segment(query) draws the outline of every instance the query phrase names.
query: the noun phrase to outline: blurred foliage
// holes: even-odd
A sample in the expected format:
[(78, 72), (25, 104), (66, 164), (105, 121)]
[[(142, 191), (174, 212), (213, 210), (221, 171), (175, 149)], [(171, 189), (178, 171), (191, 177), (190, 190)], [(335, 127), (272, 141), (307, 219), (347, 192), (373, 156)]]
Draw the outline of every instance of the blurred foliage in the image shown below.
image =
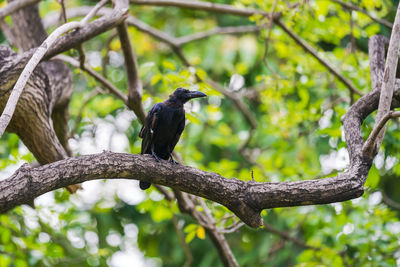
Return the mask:
[[(208, 99), (186, 104), (188, 124), (175, 150), (186, 164), (208, 171), (219, 172), (222, 176), (250, 180), (254, 171), (255, 181), (292, 181), (333, 175), (345, 169), (348, 162), (340, 119), (357, 96), (351, 96), (348, 89), (278, 27), (273, 26), (266, 59), (262, 60), (269, 27), (265, 27), (259, 34), (217, 35), (184, 45), (183, 52), (194, 67), (186, 68), (168, 46), (131, 27), (129, 31), (137, 55), (144, 88), (143, 101), (146, 111), (155, 103), (163, 100), (177, 87), (201, 90), (208, 94)], [(174, 217), (193, 255), (193, 266), (221, 266), (218, 253), (203, 228), (191, 216), (180, 214), (175, 202), (169, 202), (152, 187), (145, 195), (134, 188), (136, 184), (125, 182), (132, 190), (130, 194), (142, 194), (142, 199), (135, 202), (126, 201), (117, 191), (105, 190), (113, 185), (113, 181), (99, 181), (95, 202), (86, 203), (81, 193), (70, 197), (63, 189), (51, 193), (38, 202), (36, 210), (22, 206), (0, 216), (0, 266), (117, 266), (112, 258), (120, 252), (142, 251), (144, 266), (181, 266), (185, 261), (185, 255), (173, 222)], [(391, 121), (380, 152), (366, 182), (366, 193), (360, 198), (342, 203), (318, 206), (275, 209), (262, 212), (265, 222), (301, 241), (310, 248), (296, 244), (264, 229), (252, 229), (245, 226), (226, 236), (240, 266), (395, 266), (400, 264), (400, 233), (399, 210), (385, 204), (387, 199), (400, 203), (399, 122)], [(283, 12), (282, 21), (317, 50), (364, 94), (370, 90), (367, 43), (369, 37), (375, 34), (390, 35), (390, 31), (361, 13), (344, 9), (338, 4), (326, 0), (278, 1), (275, 11)], [(139, 153), (141, 140), (137, 137), (141, 125), (121, 101), (99, 87), (95, 80), (80, 70), (74, 70), (75, 87), (70, 106), (70, 129), (77, 129), (70, 143), (76, 155), (99, 152), (103, 149)], [(268, 22), (258, 16), (247, 18), (193, 10), (135, 5), (131, 10), (132, 15), (158, 29), (177, 37), (224, 26), (261, 25)], [(88, 64), (106, 77), (120, 90), (127, 94), (126, 76), (118, 38), (111, 31), (84, 43)], [(195, 75), (210, 78), (233, 90), (229, 85), (233, 74), (242, 76), (245, 84), (235, 91), (256, 118), (258, 125), (252, 134), (248, 123), (232, 102), (208, 84), (196, 81)], [(15, 135), (7, 133), (0, 141), (0, 169), (35, 160)], [(357, 0), (352, 2), (377, 17), (393, 21), (397, 4), (390, 1)], [(236, 223), (226, 208), (211, 202), (207, 202), (220, 228)], [(220, 0), (216, 2), (271, 11), (274, 1), (250, 0)], [(57, 1), (46, 0), (39, 3), (42, 17), (61, 10)], [(374, 119), (371, 115), (362, 126), (365, 137), (371, 131)], [(67, 6), (91, 5), (94, 1), (67, 1)], [(243, 155), (238, 148), (252, 135)], [(0, 41), (5, 43), (4, 36), (0, 33)]]

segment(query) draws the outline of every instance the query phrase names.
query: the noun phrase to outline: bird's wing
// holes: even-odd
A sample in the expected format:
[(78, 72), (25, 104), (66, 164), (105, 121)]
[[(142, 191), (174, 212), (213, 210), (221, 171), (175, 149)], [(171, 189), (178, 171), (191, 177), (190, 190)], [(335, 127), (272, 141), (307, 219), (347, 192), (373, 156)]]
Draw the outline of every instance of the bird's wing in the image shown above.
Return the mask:
[(182, 133), (185, 127), (185, 115), (183, 112), (183, 117), (179, 123), (178, 126), (177, 131), (174, 138), (171, 143), (169, 147), (170, 149), (170, 154), (173, 151), (176, 145), (179, 140)]
[(150, 110), (146, 118), (144, 125), (143, 125), (139, 134), (139, 137), (143, 139), (141, 149), (141, 154), (150, 154), (151, 152), (151, 147), (152, 139), (155, 127), (157, 123), (158, 115), (162, 108), (162, 107), (161, 103), (156, 103)]

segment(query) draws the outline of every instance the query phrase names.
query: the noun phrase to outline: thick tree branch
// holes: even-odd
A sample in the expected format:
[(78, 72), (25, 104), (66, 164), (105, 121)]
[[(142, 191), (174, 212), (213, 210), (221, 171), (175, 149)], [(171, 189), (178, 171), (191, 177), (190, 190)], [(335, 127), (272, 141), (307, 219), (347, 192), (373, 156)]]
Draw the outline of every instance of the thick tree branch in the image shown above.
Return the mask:
[(389, 41), (385, 36), (379, 35), (374, 35), (369, 38), (368, 42), (369, 64), (370, 70), (370, 74), (372, 89), (380, 89), (383, 78), (384, 69), (385, 65), (385, 48)]
[(175, 189), (206, 198), (226, 206), (247, 224), (253, 227), (258, 227), (263, 224), (259, 213), (262, 209), (278, 207), (329, 203), (346, 200), (360, 196), (363, 192), (362, 185), (365, 179), (360, 179), (360, 175), (365, 178), (369, 170), (363, 166), (351, 167), (349, 171), (332, 178), (309, 181), (305, 181), (274, 183), (266, 183), (246, 182), (235, 179), (226, 179), (215, 173), (210, 173), (182, 165), (176, 166), (166, 162), (157, 163), (150, 155), (134, 155), (105, 152), (100, 154), (83, 156), (75, 158), (70, 158), (32, 169), (25, 166), (21, 168), (10, 178), (0, 182), (0, 211), (3, 212), (49, 191), (72, 184), (83, 182), (89, 180), (105, 178), (123, 178), (138, 179), (171, 187)]
[[(363, 141), (361, 133), (361, 123), (369, 114), (377, 108), (379, 100), (379, 91), (375, 90), (361, 98), (350, 108), (343, 119), (345, 134), (350, 156), (350, 166), (347, 171), (334, 177), (322, 179), (291, 182), (270, 183), (245, 182), (240, 180), (223, 178), (219, 174), (206, 172), (189, 167), (172, 165), (167, 162), (156, 163), (150, 155), (133, 155), (112, 153), (108, 152), (96, 155), (91, 155), (74, 158), (69, 158), (33, 169), (24, 167), (19, 170), (10, 178), (0, 182), (0, 211), (5, 211), (17, 205), (24, 203), (46, 192), (71, 184), (94, 179), (107, 178), (125, 178), (138, 179), (171, 187), (175, 189), (206, 198), (224, 205), (236, 214), (244, 222), (250, 226), (257, 227), (263, 224), (259, 212), (267, 208), (330, 203), (356, 198), (363, 193), (363, 185), (367, 177), (369, 169), (372, 163), (372, 159), (363, 157), (362, 152)], [(400, 94), (398, 89), (396, 95)]]
[(12, 2), (7, 4), (6, 6), (0, 9), (0, 20), (1, 20), (12, 13), (27, 6), (40, 2), (40, 0), (16, 0)]
[(59, 39), (55, 43), (48, 51), (45, 56), (46, 58), (50, 58), (58, 54), (68, 50), (75, 47), (80, 44), (118, 25), (125, 20), (128, 15), (129, 9), (129, 4), (128, 0), (113, 0), (114, 7), (110, 13), (92, 22), (85, 26), (70, 33), (65, 35)]
[[(395, 87), (397, 66), (399, 54), (400, 44), (400, 5), (399, 3), (397, 10), (393, 29), (391, 34), (384, 72), (378, 110), (373, 131), (376, 129), (383, 118), (389, 111), (391, 107), (392, 100), (393, 94)], [(386, 126), (383, 126), (377, 136), (375, 144), (371, 145), (368, 145), (364, 151), (366, 156), (373, 157), (378, 150), (383, 140), (384, 134), (385, 134)]]
[(58, 28), (50, 34), (42, 44), (41, 46), (37, 48), (32, 57), (28, 62), (18, 79), (10, 95), (6, 105), (0, 118), (0, 137), (2, 136), (5, 130), (10, 122), (15, 110), (17, 103), (22, 92), (32, 73), (36, 67), (40, 62), (45, 55), (48, 50), (53, 44), (57, 39), (61, 35), (73, 29), (83, 27), (95, 14), (97, 10), (107, 2), (107, 0), (103, 0), (96, 5), (91, 12), (79, 22), (74, 21), (63, 25)]

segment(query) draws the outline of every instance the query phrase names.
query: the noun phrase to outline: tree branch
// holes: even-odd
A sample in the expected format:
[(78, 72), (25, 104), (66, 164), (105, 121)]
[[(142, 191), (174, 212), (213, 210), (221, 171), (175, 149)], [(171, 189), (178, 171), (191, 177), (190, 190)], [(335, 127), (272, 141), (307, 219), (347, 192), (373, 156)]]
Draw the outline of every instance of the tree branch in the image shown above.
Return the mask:
[(239, 266), (225, 237), (216, 227), (214, 218), (208, 208), (207, 206), (203, 207), (204, 213), (199, 212), (196, 208), (195, 201), (197, 199), (200, 203), (204, 203), (204, 201), (197, 197), (186, 194), (180, 191), (174, 189), (174, 193), (178, 202), (178, 206), (181, 212), (189, 214), (198, 221), (201, 226), (205, 228), (206, 232), (217, 249), (222, 262), (224, 266), (231, 267), (237, 267)]
[[(363, 140), (361, 132), (361, 125), (364, 119), (372, 112), (377, 109), (380, 96), (380, 90), (374, 90), (353, 104), (343, 118), (345, 135), (350, 157), (350, 165), (348, 170), (334, 177), (315, 180), (308, 180), (291, 182), (267, 183), (247, 182), (235, 179), (227, 179), (215, 173), (211, 173), (180, 165), (172, 165), (165, 161), (158, 163), (149, 155), (137, 155), (121, 154), (106, 152), (101, 154), (70, 158), (32, 169), (23, 167), (8, 179), (0, 181), (0, 211), (5, 211), (44, 193), (67, 185), (94, 179), (109, 178), (121, 178), (138, 179), (157, 184), (163, 185), (208, 199), (224, 205), (232, 211), (246, 224), (253, 227), (259, 227), (262, 223), (260, 211), (268, 208), (330, 203), (347, 200), (358, 197), (363, 194), (363, 187), (372, 163), (372, 158), (367, 158), (362, 155)], [(400, 93), (398, 87), (395, 92), (397, 97)]]
[(142, 124), (144, 123), (146, 116), (142, 103), (142, 83), (139, 76), (139, 72), (137, 60), (136, 55), (131, 44), (127, 29), (127, 26), (125, 22), (122, 22), (117, 28), (118, 33), (120, 40), (122, 50), (124, 55), (127, 79), (128, 81), (128, 107), (133, 110), (136, 115)]
[(284, 31), (299, 45), (307, 52), (309, 53), (316, 59), (324, 66), (345, 85), (346, 85), (351, 92), (357, 94), (361, 96), (362, 94), (354, 85), (352, 82), (339, 73), (339, 71), (334, 68), (330, 63), (318, 55), (318, 52), (304, 40), (294, 32), (290, 29), (279, 19), (278, 19), (274, 22)]
[[(86, 63), (83, 70), (93, 77), (99, 82), (113, 94), (120, 99), (127, 105), (128, 105), (128, 99), (126, 95), (124, 94), (119, 90), (105, 78), (91, 68)], [(80, 68), (81, 66), (80, 62), (77, 60), (71, 57), (64, 55), (57, 55), (55, 58), (63, 61), (75, 67), (76, 68)]]
[(32, 73), (36, 67), (40, 62), (45, 55), (48, 50), (53, 44), (57, 39), (61, 35), (73, 29), (83, 27), (95, 14), (98, 9), (105, 4), (109, 0), (103, 0), (97, 4), (89, 14), (79, 22), (71, 22), (63, 25), (58, 28), (48, 36), (41, 46), (37, 48), (32, 57), (28, 62), (18, 79), (10, 95), (6, 105), (0, 118), (0, 137), (2, 136), (9, 123), (10, 122), (16, 107), (17, 103), (22, 92)]
[[(382, 83), (382, 87), (380, 97), (378, 111), (376, 117), (373, 132), (376, 129), (383, 118), (389, 111), (391, 106), (393, 94), (395, 88), (396, 74), (400, 45), (400, 5), (399, 3), (397, 10), (393, 29), (391, 35), (385, 67)], [(364, 151), (364, 155), (368, 157), (373, 157), (377, 152), (383, 140), (384, 134), (385, 134), (386, 126), (383, 126), (377, 136), (375, 144), (371, 145), (369, 144)], [(371, 139), (373, 142), (376, 139)]]
[[(105, 152), (100, 154), (82, 156), (75, 158), (69, 158), (32, 169), (24, 165), (10, 178), (0, 182), (0, 211), (3, 212), (15, 206), (26, 202), (44, 193), (69, 185), (95, 179), (114, 178), (121, 178), (138, 179), (166, 186), (212, 200), (226, 206), (247, 224), (253, 227), (258, 227), (263, 224), (259, 213), (262, 209), (278, 207), (329, 203), (346, 200), (360, 196), (363, 191), (359, 177), (360, 171), (351, 168), (348, 172), (341, 174), (336, 177), (310, 181), (305, 181), (274, 183), (267, 183), (245, 182), (240, 180), (223, 178), (219, 174), (206, 172), (190, 167), (180, 165), (176, 166), (165, 161), (158, 163), (149, 155), (136, 155), (117, 153)], [(365, 175), (369, 172), (365, 169), (362, 169)]]
[(50, 58), (69, 49), (73, 48), (82, 43), (118, 25), (125, 20), (128, 15), (129, 9), (129, 4), (128, 0), (113, 0), (114, 6), (111, 12), (92, 22), (85, 26), (70, 33), (65, 35), (56, 41), (54, 45), (48, 51), (45, 56), (46, 58)]
[[(257, 26), (258, 25), (250, 26), (219, 27), (210, 30), (176, 38), (169, 35), (152, 27), (140, 20), (130, 15), (129, 15), (125, 21), (130, 26), (132, 26), (143, 32), (148, 34), (157, 39), (171, 46), (176, 46), (180, 47), (190, 42), (196, 41), (207, 38), (213, 35), (222, 34), (239, 34), (253, 32), (259, 32), (265, 25)], [(87, 13), (90, 8), (89, 6), (81, 6), (67, 9), (67, 17), (69, 18), (82, 16)], [(55, 24), (57, 20), (58, 15), (54, 13), (50, 15), (43, 19), (43, 23), (46, 29), (47, 28)], [(112, 10), (109, 8), (101, 8), (98, 13), (100, 15), (108, 15)]]
[(394, 112), (396, 111), (390, 111), (385, 115), (381, 118), (381, 119), (374, 127), (372, 131), (366, 141), (363, 147), (363, 153), (367, 155), (370, 151), (373, 151), (376, 147), (376, 141), (381, 130), (385, 127), (387, 121), (392, 118), (396, 117), (400, 117), (400, 111)]
[(289, 241), (302, 248), (306, 249), (319, 250), (319, 248), (317, 247), (310, 246), (303, 242), (303, 241), (291, 236), (287, 232), (283, 231), (280, 230), (269, 224), (265, 223), (264, 224), (263, 228), (267, 231), (279, 236), (283, 239)]
[(27, 6), (40, 2), (40, 0), (16, 0), (12, 2), (7, 4), (6, 6), (0, 9), (0, 20), (1, 20), (12, 13)]
[(208, 11), (216, 12), (248, 17), (257, 14), (265, 16), (268, 16), (269, 14), (263, 11), (249, 8), (237, 8), (230, 5), (212, 3), (210, 2), (197, 1), (175, 0), (130, 0), (131, 3), (139, 5), (164, 6), (171, 6), (183, 8), (194, 9), (198, 9)]
[[(267, 13), (262, 11), (251, 9), (239, 9), (228, 5), (216, 4), (208, 2), (193, 1), (173, 0), (131, 0), (131, 3), (138, 4), (146, 5), (165, 6), (171, 6), (204, 10), (217, 12), (224, 13), (228, 13), (233, 15), (246, 16), (250, 16), (255, 14), (259, 14), (268, 17), (272, 17)], [(306, 51), (310, 53), (313, 56), (344, 84), (348, 87), (350, 91), (357, 94), (361, 96), (362, 94), (353, 84), (352, 82), (343, 76), (327, 61), (319, 56), (317, 51), (297, 35), (284, 24), (280, 21), (281, 13), (273, 13), (272, 18), (275, 22), (278, 25)]]
[(343, 2), (339, 0), (331, 0), (331, 1), (340, 5), (344, 8), (357, 11), (362, 13), (366, 15), (374, 21), (386, 26), (386, 27), (391, 28), (393, 27), (393, 24), (386, 20), (378, 18), (374, 16), (369, 13), (364, 9), (363, 9), (358, 6), (351, 4), (352, 3)]
[(381, 192), (382, 194), (382, 199), (385, 204), (390, 207), (395, 209), (400, 210), (400, 203), (397, 202), (392, 199), (383, 191)]
[[(174, 41), (175, 45), (179, 46), (179, 47), (191, 42), (196, 41), (207, 38), (213, 35), (230, 34), (238, 34), (254, 32), (258, 32), (262, 30), (265, 26), (263, 25), (260, 26), (254, 25), (251, 26), (243, 26), (221, 27), (217, 27), (208, 31), (200, 32), (185, 36), (177, 38), (176, 37)], [(131, 25), (134, 26), (136, 25)]]
[(379, 35), (374, 35), (369, 38), (368, 43), (369, 62), (370, 72), (371, 84), (373, 89), (380, 89), (383, 78), (384, 69), (385, 65), (385, 48), (389, 41), (385, 36)]
[(188, 243), (186, 243), (183, 232), (182, 233), (182, 228), (179, 226), (177, 218), (175, 214), (172, 215), (172, 220), (178, 239), (183, 249), (186, 259), (184, 263), (183, 267), (190, 267), (193, 261), (193, 257), (190, 249), (188, 245)]
[(257, 126), (257, 122), (254, 116), (241, 100), (237, 94), (233, 92), (231, 92), (227, 90), (216, 82), (212, 80), (209, 79), (204, 82), (208, 83), (218, 91), (221, 93), (226, 97), (233, 101), (233, 102), (246, 119), (252, 129), (255, 129)]

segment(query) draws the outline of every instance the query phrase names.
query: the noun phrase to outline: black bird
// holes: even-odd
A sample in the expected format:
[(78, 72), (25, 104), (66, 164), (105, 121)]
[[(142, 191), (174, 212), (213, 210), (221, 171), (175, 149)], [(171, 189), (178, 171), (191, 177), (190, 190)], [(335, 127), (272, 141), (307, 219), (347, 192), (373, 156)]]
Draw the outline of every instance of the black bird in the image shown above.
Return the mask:
[[(175, 164), (177, 163), (172, 156), (172, 152), (180, 137), (185, 127), (185, 117), (184, 104), (191, 99), (207, 96), (203, 93), (198, 91), (192, 91), (182, 88), (177, 88), (169, 97), (169, 99), (161, 103), (155, 104), (150, 110), (143, 125), (139, 134), (139, 137), (143, 139), (141, 147), (141, 154), (151, 154), (158, 162), (161, 159), (166, 160), (170, 160), (170, 162)], [(140, 181), (140, 187), (143, 191), (151, 186), (150, 182)]]

